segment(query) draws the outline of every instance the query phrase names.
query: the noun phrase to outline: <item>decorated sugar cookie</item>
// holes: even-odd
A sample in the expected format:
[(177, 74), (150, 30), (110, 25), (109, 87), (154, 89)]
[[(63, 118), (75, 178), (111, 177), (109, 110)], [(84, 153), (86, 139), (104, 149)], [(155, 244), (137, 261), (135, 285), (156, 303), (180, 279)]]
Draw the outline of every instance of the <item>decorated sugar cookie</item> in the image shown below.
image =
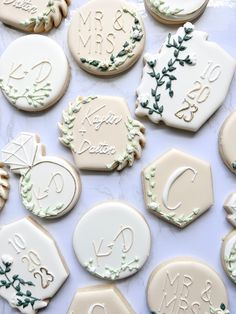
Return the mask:
[(9, 178), (8, 174), (4, 168), (4, 164), (0, 161), (0, 210), (4, 207), (6, 200), (7, 202), (9, 191), (9, 185), (8, 178)]
[(227, 219), (236, 229), (236, 193), (233, 193), (229, 195), (229, 196), (226, 200), (224, 204), (224, 208), (226, 211), (228, 215), (227, 214)]
[(181, 258), (177, 258), (159, 265), (150, 276), (147, 289), (147, 299), (151, 314), (163, 314), (180, 313), (182, 312), (188, 314), (194, 313), (205, 314), (230, 314), (229, 310), (227, 309), (228, 301), (226, 288), (217, 273), (212, 269), (203, 263), (188, 257)]
[(0, 296), (7, 300), (12, 307), (18, 309), (21, 313), (30, 314), (34, 314), (48, 305), (49, 301), (56, 293), (60, 288), (68, 277), (69, 273), (65, 263), (54, 241), (48, 233), (43, 228), (30, 218), (26, 218), (0, 228)]
[(225, 271), (231, 280), (236, 284), (236, 230), (232, 230), (223, 240), (223, 242), (221, 251), (222, 263)]
[(166, 24), (182, 24), (188, 21), (192, 21), (201, 15), (204, 11), (207, 5), (209, 0), (193, 0), (189, 1), (183, 0), (145, 0), (145, 3), (151, 15), (155, 18), (160, 22)]
[(97, 286), (82, 288), (79, 289), (74, 297), (71, 305), (67, 313), (68, 314), (80, 314), (84, 313), (89, 314), (106, 314), (110, 313), (115, 314), (133, 314), (135, 313), (127, 301), (121, 293), (115, 286), (111, 285), (105, 285), (101, 286)]
[(144, 126), (138, 121), (131, 118), (127, 104), (122, 98), (106, 96), (97, 96), (84, 98), (79, 97), (69, 105), (68, 109), (64, 111), (62, 121), (59, 125), (61, 132), (60, 140), (63, 144), (71, 149), (77, 166), (81, 169), (104, 171), (121, 170), (127, 166), (132, 166), (136, 158), (138, 159), (141, 157), (142, 149), (145, 143), (144, 132)]
[(54, 105), (64, 94), (69, 83), (70, 75), (70, 68), (66, 57), (63, 51), (59, 45), (49, 38), (41, 35), (29, 35), (19, 38), (10, 44), (0, 58), (0, 89), (5, 97), (12, 105), (21, 110), (28, 111), (42, 111)]
[(155, 55), (147, 54), (144, 59), (145, 63), (142, 80), (137, 92), (138, 97), (137, 102), (136, 115), (140, 117), (146, 116), (153, 122), (157, 124), (162, 121), (169, 126), (195, 132), (200, 128), (223, 103), (228, 91), (235, 69), (235, 60), (228, 55), (223, 49), (214, 43), (207, 41), (207, 34), (200, 31), (196, 31), (191, 23), (186, 23), (183, 27), (179, 28), (175, 35), (169, 34), (159, 53)]
[(35, 134), (27, 133), (22, 133), (2, 149), (2, 158), (5, 164), (9, 166), (14, 173), (20, 174), (20, 192), (23, 204), (31, 213), (42, 218), (55, 218), (60, 217), (66, 214), (74, 207), (78, 200), (80, 195), (81, 187), (79, 175), (71, 165), (63, 159), (56, 157), (49, 157), (45, 156), (45, 147), (40, 143), (40, 139)]
[(128, 277), (140, 270), (145, 263), (149, 255), (151, 243), (150, 230), (144, 218), (133, 208), (123, 203), (116, 201), (106, 202), (96, 206), (85, 214), (80, 220), (74, 232), (73, 244), (76, 255), (81, 265), (90, 273), (95, 276), (108, 280), (116, 280)]
[(62, 18), (67, 16), (68, 11), (68, 7), (71, 1), (72, 0), (0, 0), (0, 21), (15, 28), (28, 32), (32, 32), (39, 33), (46, 32), (50, 31), (53, 27), (57, 27), (60, 25)]
[(158, 217), (178, 227), (183, 228), (191, 223), (210, 208), (213, 203), (213, 197), (212, 178), (210, 165), (206, 162), (177, 150), (172, 149), (157, 159), (143, 170), (142, 175), (145, 203), (149, 211)]
[(73, 17), (69, 30), (68, 37), (69, 47), (73, 56), (81, 68), (90, 73), (101, 76), (106, 76), (115, 75), (125, 71), (133, 65), (138, 59), (143, 51), (144, 43), (144, 26), (140, 16), (135, 9), (128, 3), (122, 0), (92, 0), (87, 3), (77, 10)]

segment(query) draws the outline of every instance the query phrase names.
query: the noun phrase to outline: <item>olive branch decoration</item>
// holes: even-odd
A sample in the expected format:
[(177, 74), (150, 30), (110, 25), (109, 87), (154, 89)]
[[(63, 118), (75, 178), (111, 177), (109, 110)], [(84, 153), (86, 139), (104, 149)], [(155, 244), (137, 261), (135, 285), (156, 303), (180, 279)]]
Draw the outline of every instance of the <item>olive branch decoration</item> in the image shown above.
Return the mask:
[(165, 0), (150, 0), (151, 7), (156, 11), (158, 11), (166, 16), (175, 16), (185, 10), (183, 9), (177, 8), (171, 9), (170, 6), (166, 5)]
[(227, 268), (230, 278), (232, 279), (235, 284), (236, 282), (236, 243), (235, 243), (230, 252), (230, 253), (228, 257), (225, 256), (224, 258)]

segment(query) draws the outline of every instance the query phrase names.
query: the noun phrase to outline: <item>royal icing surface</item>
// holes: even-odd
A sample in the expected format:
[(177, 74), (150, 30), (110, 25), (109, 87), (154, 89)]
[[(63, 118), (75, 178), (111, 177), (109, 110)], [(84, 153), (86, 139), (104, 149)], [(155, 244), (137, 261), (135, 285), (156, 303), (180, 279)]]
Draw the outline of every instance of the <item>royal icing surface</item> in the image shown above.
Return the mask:
[(236, 284), (236, 230), (235, 230), (233, 231), (232, 231), (224, 238), (222, 246), (222, 251), (221, 249), (222, 255), (222, 263), (225, 270), (225, 271), (231, 280)]
[(64, 215), (72, 209), (79, 199), (81, 188), (80, 180), (79, 176), (75, 170), (69, 163), (62, 159), (57, 157), (45, 157), (45, 148), (40, 142), (39, 138), (34, 134), (28, 133), (22, 133), (9, 143), (2, 151), (2, 157), (5, 164), (9, 166), (12, 171), (21, 175), (20, 184), (20, 192), (23, 204), (30, 212), (42, 218), (56, 218)]
[[(206, 162), (177, 150), (173, 149), (163, 155), (143, 170), (142, 177), (143, 182), (144, 194), (146, 205), (149, 211), (164, 220), (181, 228), (185, 227), (196, 219), (207, 210), (213, 203), (213, 194), (211, 170), (210, 165)], [(200, 194), (202, 198), (198, 198)]]
[(206, 265), (200, 262), (190, 258), (178, 258), (162, 264), (156, 268), (150, 276), (147, 291), (148, 304), (152, 314), (169, 314), (180, 313), (182, 312), (188, 314), (229, 314), (227, 307), (228, 300), (226, 290), (222, 281), (215, 271)]
[(0, 295), (9, 302), (11, 306), (18, 309), (21, 313), (30, 314), (37, 313), (39, 309), (44, 308), (48, 305), (49, 300), (54, 296), (67, 278), (69, 274), (68, 270), (54, 241), (43, 228), (30, 218), (26, 218), (0, 228)]
[(74, 232), (73, 244), (76, 255), (81, 265), (91, 274), (107, 280), (118, 280), (132, 275), (139, 271), (145, 263), (149, 255), (151, 243), (150, 230), (144, 218), (133, 208), (123, 203), (114, 201), (112, 202), (106, 202), (99, 205), (88, 211), (80, 220)]
[(39, 33), (46, 32), (50, 31), (53, 27), (57, 27), (60, 25), (62, 18), (67, 16), (68, 10), (68, 6), (72, 0), (0, 0), (0, 21), (6, 24), (14, 27), (23, 31)]
[(70, 77), (70, 71), (67, 59), (63, 51), (59, 45), (49, 38), (41, 35), (29, 35), (20, 38), (11, 43), (0, 57), (0, 88), (4, 95), (10, 103), (19, 109), (27, 111), (41, 111), (55, 104), (64, 94), (68, 85)]
[(4, 164), (0, 161), (0, 210), (4, 207), (6, 200), (7, 202), (9, 191), (9, 185), (8, 178), (9, 178), (8, 174), (4, 168)]
[(141, 117), (146, 115), (153, 123), (158, 123), (162, 121), (169, 126), (196, 132), (223, 103), (228, 91), (235, 69), (235, 61), (220, 47), (214, 43), (207, 41), (207, 34), (203, 32), (194, 30), (194, 26), (190, 23), (186, 23), (183, 27), (179, 28), (175, 35), (169, 34), (160, 51), (157, 55), (146, 54), (145, 59), (145, 66), (143, 72), (143, 77), (137, 92), (138, 97), (137, 102), (136, 115)]
[(93, 74), (106, 76), (120, 73), (126, 70), (134, 64), (140, 56), (143, 50), (144, 44), (144, 27), (141, 18), (133, 7), (128, 3), (122, 0), (91, 0), (79, 9), (74, 15), (69, 29), (68, 38), (69, 46), (72, 54), (79, 65), (85, 70)]
[(228, 215), (227, 214), (227, 219), (236, 229), (236, 193), (233, 193), (229, 195), (229, 196), (226, 200), (224, 204), (224, 208), (226, 211)]
[(59, 126), (61, 133), (60, 141), (66, 146), (70, 148), (73, 154), (77, 166), (81, 169), (93, 170), (110, 171), (116, 169), (121, 170), (127, 166), (132, 166), (136, 158), (138, 159), (141, 157), (142, 149), (145, 143), (144, 132), (145, 128), (140, 122), (131, 118), (127, 104), (122, 98), (114, 97), (99, 96), (84, 98), (78, 97), (74, 102), (70, 103), (68, 109), (64, 111), (62, 121)]
[(117, 314), (135, 314), (131, 307), (126, 300), (119, 290), (115, 286), (109, 285), (104, 286), (96, 286), (84, 288), (79, 289), (74, 297), (71, 305), (69, 309), (67, 314), (83, 314), (81, 313), (88, 314), (110, 314), (108, 313)]

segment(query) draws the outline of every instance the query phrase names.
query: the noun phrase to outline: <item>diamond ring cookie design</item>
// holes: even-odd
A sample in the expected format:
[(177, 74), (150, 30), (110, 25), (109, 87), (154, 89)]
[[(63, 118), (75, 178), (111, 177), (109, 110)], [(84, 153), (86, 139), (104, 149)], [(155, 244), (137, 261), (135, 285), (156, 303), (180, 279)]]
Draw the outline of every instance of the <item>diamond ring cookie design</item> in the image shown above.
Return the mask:
[(162, 121), (168, 126), (195, 132), (204, 124), (223, 103), (227, 95), (234, 73), (236, 64), (234, 59), (224, 51), (221, 47), (214, 43), (207, 41), (208, 34), (195, 30), (191, 23), (186, 23), (183, 27), (179, 28), (175, 35), (169, 34), (159, 53), (155, 55), (147, 54), (144, 58), (145, 64), (141, 83), (137, 90), (136, 115), (140, 117), (146, 116), (153, 122), (157, 124)]
[(72, 19), (68, 34), (68, 39), (69, 47), (73, 56), (80, 67), (89, 73), (100, 76), (108, 76), (120, 74), (129, 68), (139, 59), (144, 47), (145, 36), (144, 27), (142, 20), (135, 8), (128, 3), (122, 0), (91, 0), (76, 11)]
[(151, 239), (150, 231), (146, 222), (140, 213), (133, 208), (121, 202), (115, 201), (106, 202), (96, 206), (87, 212), (80, 220), (74, 232), (73, 243), (75, 253), (81, 265), (90, 273), (95, 276), (108, 280), (119, 280), (133, 275), (143, 267), (150, 253)]
[(233, 193), (229, 195), (224, 204), (224, 208), (227, 213), (227, 219), (230, 224), (234, 227), (236, 228), (236, 193)]
[(158, 21), (164, 24), (168, 24), (172, 25), (181, 24), (192, 21), (200, 16), (204, 12), (209, 0), (193, 0), (189, 1), (183, 0), (145, 0), (146, 7), (152, 16)]
[(7, 172), (4, 168), (4, 164), (0, 161), (0, 211), (3, 208), (8, 198), (9, 190), (9, 181), (8, 183), (9, 176)]
[(138, 121), (131, 118), (127, 104), (122, 98), (107, 96), (97, 96), (84, 98), (78, 97), (75, 101), (70, 103), (68, 109), (63, 112), (62, 122), (59, 125), (61, 133), (60, 141), (66, 146), (70, 148), (73, 154), (77, 166), (81, 169), (101, 171), (111, 171), (116, 169), (119, 171), (128, 166), (132, 166), (135, 159), (141, 158), (142, 150), (145, 143), (144, 133), (145, 129), (143, 125)]
[(51, 157), (45, 156), (45, 148), (40, 142), (39, 137), (34, 134), (28, 133), (22, 133), (2, 149), (2, 158), (5, 164), (9, 166), (13, 173), (20, 174), (20, 192), (23, 204), (30, 212), (39, 217), (51, 219), (60, 217), (68, 213), (75, 205), (80, 197), (81, 187), (80, 178), (73, 166), (63, 159), (56, 157)]
[(221, 279), (215, 271), (205, 264), (189, 257), (184, 257), (182, 258), (176, 258), (161, 264), (153, 271), (149, 279), (147, 290), (147, 299), (150, 310), (152, 314), (164, 314), (185, 312), (187, 314), (195, 313), (208, 314), (230, 314), (229, 310), (227, 309), (228, 301), (226, 289)]
[[(142, 178), (145, 202), (148, 210), (158, 217), (180, 228), (184, 228), (191, 223), (210, 208), (213, 203), (213, 185), (210, 165), (206, 162), (177, 150), (172, 149), (153, 162), (142, 171)], [(198, 198), (200, 194), (202, 198)]]
[(18, 309), (21, 313), (28, 314), (35, 314), (41, 309), (46, 307), (51, 299), (61, 287), (69, 275), (69, 272), (62, 256), (57, 247), (55, 242), (42, 226), (30, 218), (26, 218), (0, 228), (0, 296), (7, 300), (12, 307)]
[(62, 20), (62, 18), (67, 16), (68, 10), (71, 0), (0, 0), (0, 20), (7, 25), (12, 26), (17, 29), (27, 32), (41, 33), (50, 31), (54, 27), (58, 27)]
[(34, 112), (44, 110), (50, 107), (59, 101), (66, 91), (70, 80), (70, 68), (66, 57), (61, 47), (55, 42), (46, 36), (38, 35), (28, 35), (19, 38), (10, 44), (0, 57), (0, 89), (5, 97), (12, 105), (21, 110)]

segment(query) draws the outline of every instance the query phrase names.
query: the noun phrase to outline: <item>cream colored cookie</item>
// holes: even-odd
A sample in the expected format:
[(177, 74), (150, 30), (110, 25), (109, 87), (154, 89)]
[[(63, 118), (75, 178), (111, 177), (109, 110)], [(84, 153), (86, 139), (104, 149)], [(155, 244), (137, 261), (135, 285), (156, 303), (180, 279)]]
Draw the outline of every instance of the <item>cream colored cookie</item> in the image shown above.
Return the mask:
[(146, 6), (151, 15), (155, 18), (160, 22), (166, 24), (174, 25), (192, 21), (200, 16), (204, 12), (209, 0), (193, 0), (189, 1), (183, 0), (145, 0)]
[(40, 225), (30, 218), (25, 218), (0, 228), (0, 296), (7, 300), (12, 307), (18, 309), (21, 313), (30, 314), (35, 314), (41, 309), (46, 307), (50, 301), (65, 282), (69, 274), (67, 267), (54, 241), (48, 233)]
[(28, 133), (21, 133), (7, 145), (2, 150), (2, 158), (5, 164), (9, 166), (14, 173), (20, 174), (20, 192), (23, 204), (30, 212), (39, 217), (52, 219), (60, 217), (68, 213), (76, 204), (80, 196), (81, 188), (80, 177), (74, 168), (66, 160), (56, 157), (49, 157), (45, 156), (45, 148), (40, 142), (39, 137), (34, 134)]
[(234, 59), (219, 46), (212, 42), (207, 41), (208, 35), (204, 32), (195, 30), (194, 26), (190, 23), (186, 23), (183, 27), (180, 27), (175, 35), (169, 34), (166, 39), (160, 50), (157, 54), (146, 54), (144, 58), (145, 63), (141, 83), (137, 90), (136, 115), (140, 117), (148, 117), (152, 122), (157, 124), (163, 122), (168, 126), (195, 132), (206, 122), (223, 103), (227, 95), (234, 73), (236, 64)]
[(133, 6), (122, 0), (93, 0), (88, 2), (76, 11), (74, 15), (69, 29), (68, 38), (69, 47), (74, 58), (81, 68), (94, 75), (105, 76), (115, 75), (125, 71), (133, 65), (139, 59), (144, 47), (144, 26), (141, 18)]
[(227, 214), (227, 219), (236, 229), (236, 193), (233, 193), (229, 195), (224, 204), (224, 208), (226, 211), (228, 215)]
[(73, 244), (76, 255), (81, 265), (90, 273), (95, 276), (108, 280), (119, 280), (133, 275), (141, 269), (147, 260), (150, 252), (151, 242), (151, 237), (149, 228), (146, 222), (140, 213), (130, 206), (118, 201), (104, 202), (94, 207), (85, 214), (80, 220), (75, 230), (73, 240)]
[(4, 164), (0, 161), (0, 210), (4, 207), (6, 200), (7, 202), (9, 191), (9, 183), (8, 181), (9, 177), (7, 172), (4, 168)]
[(115, 314), (135, 314), (135, 313), (127, 301), (121, 293), (115, 286), (111, 285), (105, 285), (101, 286), (96, 286), (84, 288), (80, 288), (77, 292), (74, 297), (71, 305), (67, 313), (68, 314), (110, 314), (108, 313)]
[(59, 45), (48, 37), (40, 35), (29, 35), (19, 38), (10, 44), (0, 57), (0, 89), (9, 102), (18, 109), (31, 112), (44, 110), (50, 107), (59, 101), (66, 91), (70, 80), (70, 68), (66, 57), (63, 51)]
[(221, 251), (221, 256), (222, 264), (226, 273), (232, 281), (236, 284), (236, 230), (234, 230), (230, 232), (223, 240)]
[(67, 16), (68, 11), (68, 7), (71, 1), (72, 0), (0, 0), (0, 21), (15, 28), (28, 32), (32, 32), (39, 33), (46, 32), (50, 31), (53, 27), (57, 27), (60, 25), (62, 18)]
[(132, 166), (136, 158), (139, 159), (142, 153), (142, 149), (145, 143), (144, 133), (145, 129), (143, 125), (138, 121), (131, 118), (127, 104), (122, 98), (107, 96), (95, 96), (85, 98), (79, 97), (69, 105), (68, 109), (64, 111), (62, 121), (59, 125), (61, 133), (60, 141), (66, 146), (70, 148), (73, 154), (77, 166), (81, 169), (104, 171), (121, 170), (127, 166)]
[(197, 158), (174, 149), (172, 149), (153, 162), (143, 170), (142, 175), (144, 195), (146, 205), (149, 211), (158, 217), (178, 227), (183, 228), (190, 224), (201, 215), (208, 210), (213, 203), (213, 193), (211, 169), (208, 163)]
[(186, 257), (174, 259), (161, 264), (153, 271), (149, 279), (147, 290), (147, 299), (150, 310), (152, 314), (174, 314), (178, 313), (193, 314), (229, 314), (229, 310), (227, 309), (228, 301), (226, 288), (217, 273), (207, 265), (194, 259)]

